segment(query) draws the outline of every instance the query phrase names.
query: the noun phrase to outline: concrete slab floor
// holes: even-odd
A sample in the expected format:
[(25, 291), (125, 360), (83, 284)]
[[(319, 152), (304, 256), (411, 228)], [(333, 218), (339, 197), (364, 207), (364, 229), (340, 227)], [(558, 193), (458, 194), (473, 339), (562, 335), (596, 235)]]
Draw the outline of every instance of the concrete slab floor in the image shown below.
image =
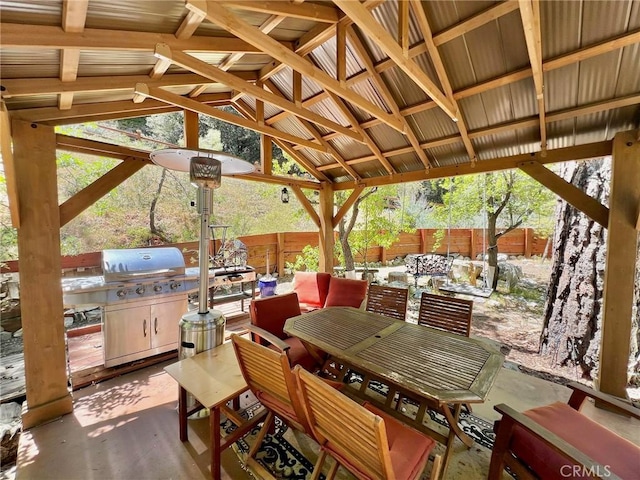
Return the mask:
[[(178, 386), (162, 369), (164, 365), (160, 364), (135, 372), (74, 392), (74, 412), (53, 422), (21, 433), (16, 479), (58, 479), (73, 480), (102, 479), (106, 480), (182, 478), (210, 480), (208, 418), (189, 421), (189, 442), (183, 443), (179, 440), (177, 408)], [(492, 405), (505, 402), (519, 411), (557, 401), (566, 401), (570, 393), (569, 388), (511, 370), (502, 369), (486, 403), (473, 406), (474, 414), (490, 421), (500, 418)], [(591, 403), (585, 406), (586, 413), (636, 444), (640, 444), (640, 422), (597, 409)], [(254, 478), (243, 470), (234, 452), (230, 448), (222, 455), (223, 478), (241, 480)]]

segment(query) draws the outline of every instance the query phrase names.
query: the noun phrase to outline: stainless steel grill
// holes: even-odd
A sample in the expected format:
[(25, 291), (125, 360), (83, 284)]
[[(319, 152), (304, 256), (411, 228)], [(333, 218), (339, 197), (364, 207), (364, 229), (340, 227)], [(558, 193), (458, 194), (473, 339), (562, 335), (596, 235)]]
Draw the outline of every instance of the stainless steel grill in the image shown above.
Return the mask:
[[(100, 305), (102, 309), (105, 366), (109, 367), (177, 349), (179, 333), (178, 322), (183, 314), (188, 311), (188, 293), (199, 290), (200, 278), (199, 268), (185, 268), (184, 256), (176, 247), (159, 247), (154, 248), (103, 250), (102, 255), (102, 275), (62, 279), (63, 303), (67, 308), (88, 305)], [(255, 272), (251, 266), (234, 266), (208, 270), (208, 287), (213, 287), (255, 281)]]

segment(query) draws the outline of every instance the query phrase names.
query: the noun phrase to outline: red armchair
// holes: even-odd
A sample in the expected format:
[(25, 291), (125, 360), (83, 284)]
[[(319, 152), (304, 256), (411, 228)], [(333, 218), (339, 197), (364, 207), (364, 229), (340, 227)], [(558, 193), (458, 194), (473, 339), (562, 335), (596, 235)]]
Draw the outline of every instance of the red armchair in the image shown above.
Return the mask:
[(293, 291), (297, 293), (301, 311), (305, 312), (317, 309), (323, 308), (325, 304), (329, 289), (330, 282), (332, 277), (329, 273), (315, 272), (295, 272), (293, 283)]
[[(300, 364), (302, 368), (313, 371), (319, 367), (319, 360), (313, 357), (298, 338), (289, 336), (283, 332), (284, 323), (287, 319), (301, 314), (298, 297), (295, 291), (287, 294), (255, 299), (250, 303), (250, 313), (252, 328), (250, 329), (253, 340), (263, 345), (267, 345), (277, 343), (273, 349), (287, 352), (290, 364), (294, 366)], [(261, 335), (261, 330), (267, 332), (272, 335)]]

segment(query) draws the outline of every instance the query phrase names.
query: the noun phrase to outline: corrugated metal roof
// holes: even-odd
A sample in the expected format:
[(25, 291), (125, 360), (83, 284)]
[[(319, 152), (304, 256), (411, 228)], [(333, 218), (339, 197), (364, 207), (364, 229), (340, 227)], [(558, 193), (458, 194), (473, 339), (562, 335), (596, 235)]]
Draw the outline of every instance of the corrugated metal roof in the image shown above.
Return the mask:
[[(467, 130), (473, 132), (472, 144), (479, 161), (540, 150), (540, 128), (530, 123), (539, 117), (533, 76), (515, 81), (509, 75), (530, 66), (520, 10), (514, 9), (438, 46), (451, 87), (457, 92), (470, 87), (482, 87), (483, 81), (504, 80), (457, 101)], [(617, 37), (636, 33), (640, 26), (640, 0), (617, 1), (589, 0), (540, 2), (542, 51), (544, 63), (544, 95), (546, 115), (625, 97), (640, 97), (640, 42), (592, 54), (587, 50), (574, 58), (574, 63), (558, 68), (548, 61)], [(157, 61), (153, 54), (156, 37), (144, 33), (174, 35), (188, 14), (184, 0), (93, 0), (89, 3), (85, 28), (136, 33), (139, 42), (148, 42), (148, 47), (112, 50), (88, 43), (81, 51), (77, 81), (104, 77), (104, 87), (120, 76), (149, 75)], [(412, 108), (405, 120), (420, 143), (437, 141), (440, 146), (426, 151), (436, 165), (464, 164), (470, 162), (456, 123), (438, 107), (420, 110), (420, 105), (433, 105), (426, 93), (398, 66), (389, 61), (382, 48), (353, 26), (365, 45), (399, 108)], [(45, 45), (29, 45), (29, 39), (14, 36), (16, 47), (0, 46), (0, 75), (25, 96), (4, 97), (9, 111), (28, 109), (35, 115), (39, 107), (57, 107), (60, 71), (61, 51), (46, 46), (47, 37), (34, 38)], [(618, 131), (637, 127), (640, 119), (638, 98), (636, 104), (611, 110), (606, 104), (598, 111), (546, 124), (549, 149), (609, 139)], [(421, 5), (436, 36), (503, 2), (442, 0), (410, 4), (409, 41), (413, 47), (423, 48), (422, 35), (412, 9)], [(273, 38), (294, 43), (309, 37), (309, 32), (329, 29), (328, 40), (313, 44), (305, 60), (335, 79), (336, 71), (335, 26), (292, 16), (284, 18), (269, 35)], [(424, 168), (416, 153), (406, 151), (411, 146), (408, 138), (360, 106), (345, 100), (346, 105), (359, 122), (369, 122), (367, 133), (382, 152), (400, 151), (388, 160), (398, 172), (418, 171)], [(3, 0), (0, 6), (3, 24), (20, 22), (32, 30), (43, 25), (62, 26), (62, 0)], [(351, 123), (325, 92), (321, 78), (312, 72), (302, 77), (302, 99), (308, 109), (345, 127)], [(349, 82), (350, 95), (355, 94), (385, 112), (391, 109), (365, 71), (364, 63), (348, 40), (346, 55), (346, 77), (358, 76), (359, 82)], [(269, 79), (287, 99), (292, 100), (292, 67), (279, 68), (270, 53), (246, 53), (229, 71), (253, 71), (256, 77), (266, 65), (279, 69)], [(102, 103), (133, 100), (133, 88), (122, 88), (122, 81), (110, 90), (87, 90), (73, 95), (73, 106)], [(347, 160), (373, 156), (369, 147), (348, 137), (329, 135), (329, 142)], [(389, 0), (376, 7), (371, 14), (394, 38), (398, 36), (398, 0)], [(275, 122), (274, 127), (306, 139), (312, 138), (298, 120), (290, 116)], [(242, 20), (257, 28), (271, 17), (270, 13), (229, 7)], [(419, 68), (442, 90), (430, 56), (423, 52), (408, 61)], [(378, 159), (355, 164), (353, 168), (363, 177), (387, 175)], [(205, 19), (197, 28), (194, 35), (233, 37), (231, 33)], [(214, 66), (228, 58), (226, 52), (203, 51), (199, 46), (193, 56)], [(318, 166), (336, 163), (331, 155), (302, 148), (299, 153)], [(342, 169), (330, 169), (325, 174), (337, 182), (351, 179)], [(187, 96), (196, 85), (162, 87), (172, 93)], [(509, 131), (478, 136), (483, 130), (515, 122)], [(217, 84), (206, 87), (205, 94), (232, 90), (228, 86)], [(19, 79), (42, 78), (42, 84), (22, 87)], [(72, 37), (56, 28), (54, 41), (63, 43)], [(264, 104), (267, 119), (281, 112), (280, 108)], [(174, 75), (188, 71), (172, 64), (166, 72)], [(242, 95), (248, 106), (255, 109), (255, 99)], [(321, 136), (332, 133), (325, 127), (316, 127)], [(338, 8), (329, 1), (320, 3), (325, 7)], [(49, 80), (57, 85), (47, 87)], [(528, 122), (525, 128), (518, 121)]]

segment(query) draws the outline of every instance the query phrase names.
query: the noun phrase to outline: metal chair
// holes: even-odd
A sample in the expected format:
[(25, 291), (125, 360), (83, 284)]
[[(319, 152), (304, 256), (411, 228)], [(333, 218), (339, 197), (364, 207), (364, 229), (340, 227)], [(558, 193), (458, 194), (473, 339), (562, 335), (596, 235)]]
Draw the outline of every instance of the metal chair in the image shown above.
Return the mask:
[[(386, 479), (407, 480), (420, 478), (428, 462), (429, 454), (435, 446), (435, 440), (409, 427), (367, 403), (361, 405), (323, 383), (320, 379), (296, 366), (294, 373), (297, 384), (297, 392), (313, 436), (322, 448), (312, 479), (319, 478), (320, 468), (327, 456), (333, 457), (335, 461), (327, 475), (328, 480), (333, 479), (339, 466), (344, 467), (359, 479)], [(435, 456), (431, 476), (433, 480), (438, 477), (440, 468), (440, 457)]]
[(367, 297), (366, 310), (370, 312), (380, 314), (389, 317), (404, 321), (406, 317), (408, 293), (408, 288), (401, 288), (371, 284), (368, 290)]
[(421, 296), (421, 300), (418, 317), (418, 324), (469, 337), (470, 333), (472, 316), (473, 301), (431, 294), (423, 292)]

